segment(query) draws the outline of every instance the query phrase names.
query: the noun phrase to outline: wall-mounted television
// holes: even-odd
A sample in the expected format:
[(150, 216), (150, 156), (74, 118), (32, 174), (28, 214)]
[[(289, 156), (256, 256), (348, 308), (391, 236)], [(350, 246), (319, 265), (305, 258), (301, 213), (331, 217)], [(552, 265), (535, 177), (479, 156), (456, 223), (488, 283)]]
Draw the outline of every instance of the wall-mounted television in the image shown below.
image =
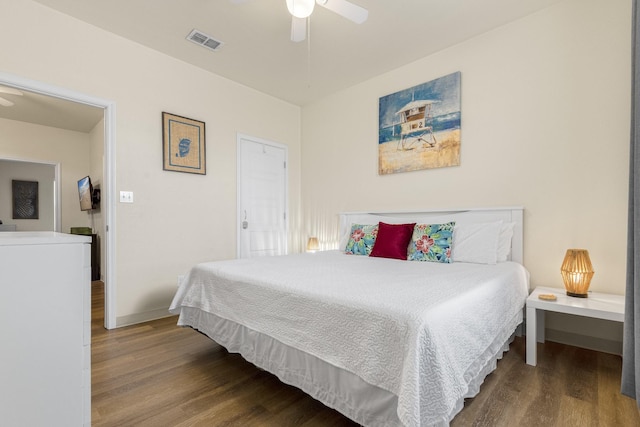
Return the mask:
[(95, 209), (99, 206), (100, 198), (100, 189), (94, 189), (91, 180), (89, 176), (86, 176), (78, 181), (78, 191), (81, 211), (87, 211)]

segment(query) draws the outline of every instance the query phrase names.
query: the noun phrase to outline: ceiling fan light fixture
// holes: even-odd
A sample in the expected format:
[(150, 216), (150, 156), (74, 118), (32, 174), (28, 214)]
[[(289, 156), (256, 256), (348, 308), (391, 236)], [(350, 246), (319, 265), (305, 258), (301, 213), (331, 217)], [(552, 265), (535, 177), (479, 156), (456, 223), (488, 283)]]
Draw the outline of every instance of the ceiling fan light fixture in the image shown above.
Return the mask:
[(291, 15), (298, 18), (306, 18), (310, 16), (314, 9), (315, 4), (315, 0), (286, 0), (287, 7)]

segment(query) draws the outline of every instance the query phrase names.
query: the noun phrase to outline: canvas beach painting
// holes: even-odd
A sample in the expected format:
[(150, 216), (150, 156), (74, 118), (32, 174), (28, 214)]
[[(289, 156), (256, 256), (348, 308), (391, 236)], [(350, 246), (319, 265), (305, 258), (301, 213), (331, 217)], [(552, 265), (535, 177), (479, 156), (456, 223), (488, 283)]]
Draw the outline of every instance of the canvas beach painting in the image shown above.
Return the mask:
[(460, 150), (461, 140), (460, 131), (461, 115), (460, 111), (461, 97), (460, 83), (461, 73), (458, 72), (379, 98), (379, 175), (443, 167), (458, 166), (460, 162)]

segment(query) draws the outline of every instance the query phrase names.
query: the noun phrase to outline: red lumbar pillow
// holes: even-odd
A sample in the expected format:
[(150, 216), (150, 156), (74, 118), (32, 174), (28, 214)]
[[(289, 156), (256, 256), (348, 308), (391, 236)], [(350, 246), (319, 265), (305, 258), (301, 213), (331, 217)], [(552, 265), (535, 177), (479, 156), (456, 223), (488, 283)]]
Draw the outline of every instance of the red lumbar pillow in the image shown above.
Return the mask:
[(379, 224), (377, 237), (373, 248), (369, 256), (407, 260), (408, 245), (411, 240), (415, 225), (415, 223), (407, 224), (388, 224), (381, 221)]

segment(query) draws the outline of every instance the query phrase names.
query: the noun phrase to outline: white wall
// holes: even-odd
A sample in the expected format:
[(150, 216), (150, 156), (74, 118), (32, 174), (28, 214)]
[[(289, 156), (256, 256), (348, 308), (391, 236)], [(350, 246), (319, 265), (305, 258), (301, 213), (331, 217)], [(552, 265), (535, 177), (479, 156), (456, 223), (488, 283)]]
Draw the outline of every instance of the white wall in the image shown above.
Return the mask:
[[(627, 195), (630, 107), (631, 0), (568, 0), (550, 8), (353, 87), (303, 108), (302, 182), (303, 186), (303, 235), (319, 235), (326, 247), (334, 246), (338, 211), (442, 208), (484, 206), (523, 206), (525, 210), (525, 264), (531, 273), (532, 286), (563, 286), (559, 271), (566, 248), (588, 248), (596, 272), (590, 289), (623, 295), (625, 291)], [(380, 176), (377, 171), (378, 98), (457, 71), (461, 71), (462, 85), (461, 166)], [(583, 323), (575, 326), (579, 334), (585, 331)], [(564, 320), (554, 326), (564, 328)]]
[[(236, 134), (240, 132), (285, 144), (289, 150), (289, 177), (290, 229), (297, 230), (300, 187), (300, 108), (146, 48), (30, 1), (20, 0), (0, 0), (0, 11), (11, 18), (0, 27), (0, 71), (51, 84), (99, 98), (113, 100), (116, 104), (116, 194), (121, 190), (133, 191), (135, 203), (116, 205), (115, 221), (117, 245), (114, 281), (117, 286), (117, 311), (118, 325), (165, 313), (175, 290), (177, 277), (197, 262), (235, 257), (236, 179)], [(164, 111), (206, 122), (207, 176), (162, 171), (161, 115)], [(299, 247), (297, 241), (289, 244), (294, 250)]]
[[(89, 226), (88, 215), (80, 211), (77, 187), (77, 180), (89, 174), (89, 153), (88, 134), (11, 120), (0, 119), (0, 158), (29, 160), (54, 164), (60, 164), (61, 174), (60, 178), (61, 200), (61, 232), (69, 232), (70, 227), (81, 226)], [(40, 197), (53, 197), (52, 189), (39, 187)], [(38, 230), (53, 230), (53, 225), (48, 228), (38, 228)], [(29, 231), (22, 227), (18, 226), (19, 231)]]

